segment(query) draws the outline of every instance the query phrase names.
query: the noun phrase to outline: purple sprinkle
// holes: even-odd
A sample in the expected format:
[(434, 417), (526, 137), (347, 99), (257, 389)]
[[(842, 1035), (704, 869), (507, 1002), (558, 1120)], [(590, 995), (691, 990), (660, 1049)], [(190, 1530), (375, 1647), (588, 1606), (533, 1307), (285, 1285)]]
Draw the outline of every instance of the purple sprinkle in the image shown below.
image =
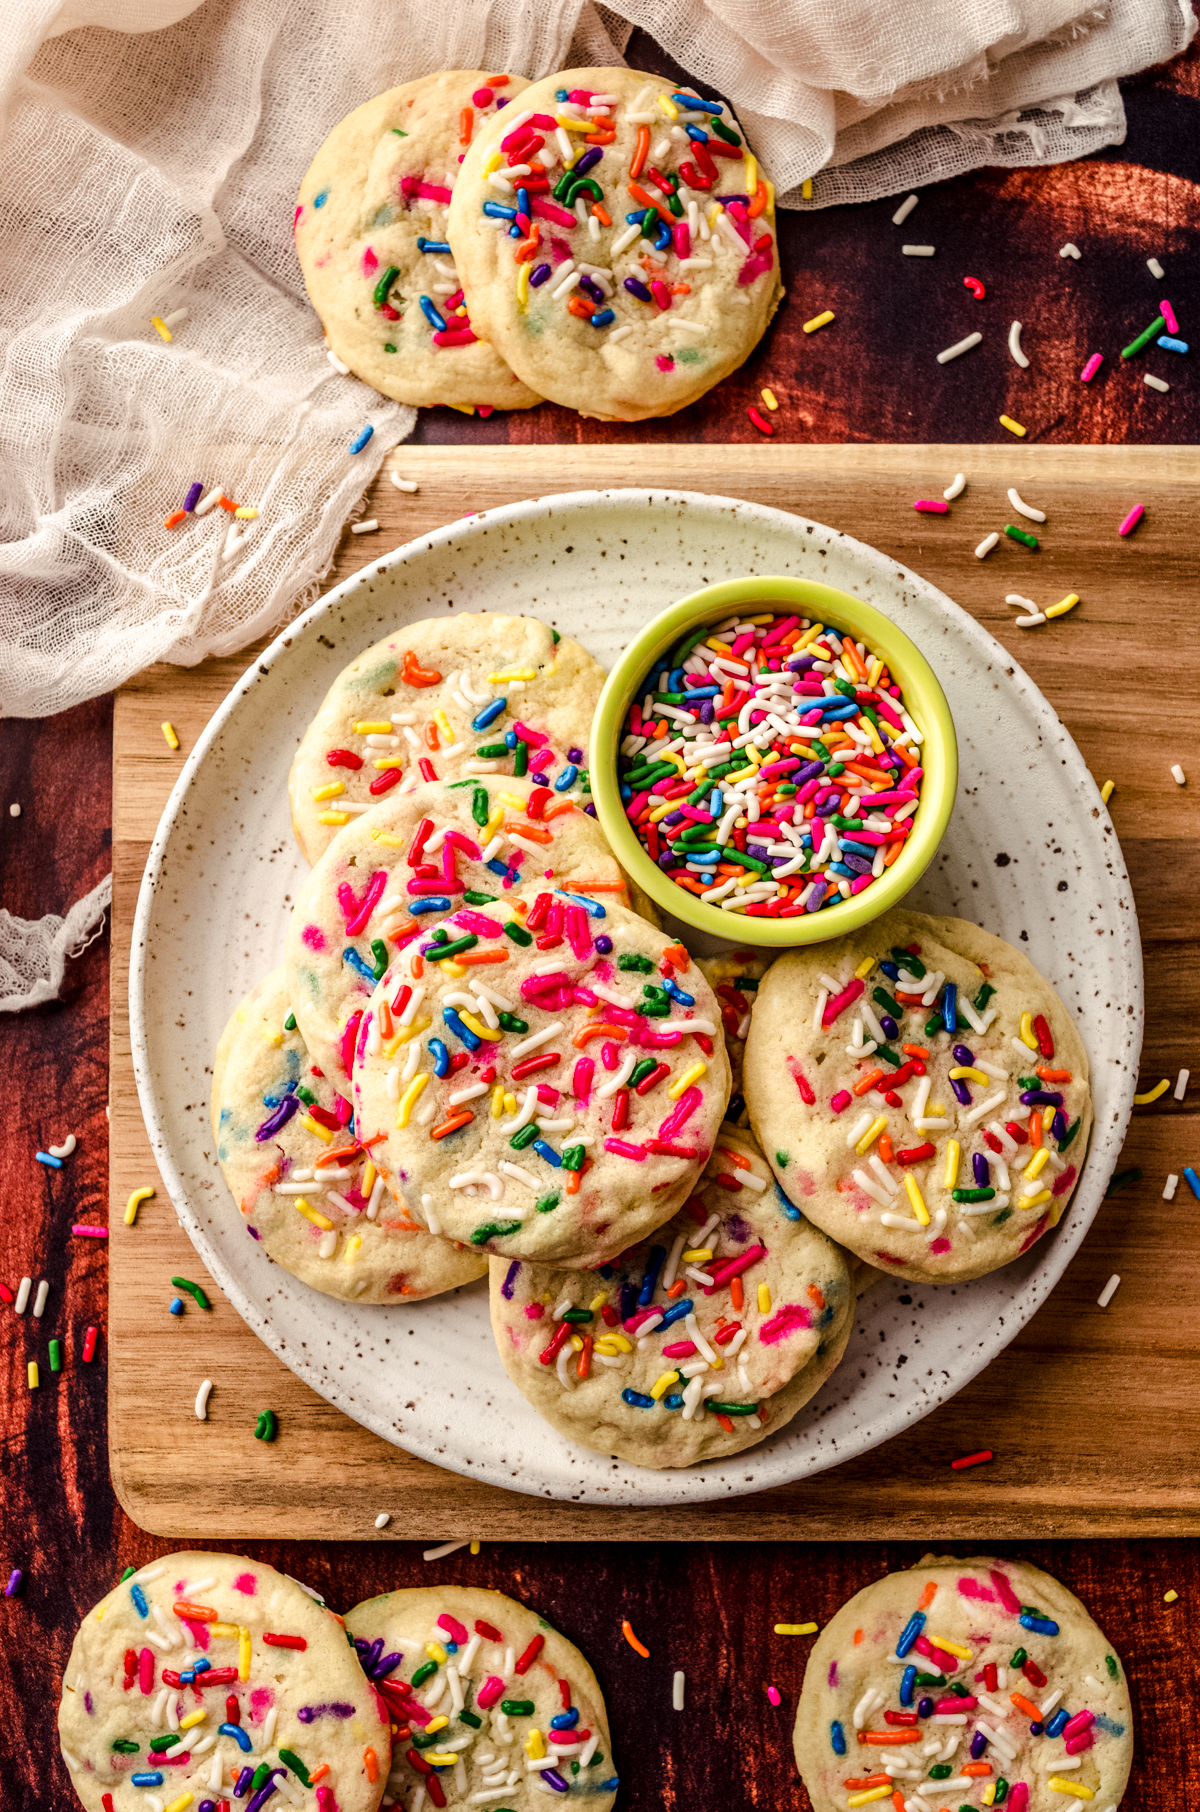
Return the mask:
[(894, 1039), (899, 1036), (899, 1025), (890, 1015), (880, 1014), (880, 1023), (888, 1039)]
[(596, 809), (594, 803), (588, 802), (583, 809), (585, 814), (595, 818), (596, 814)]
[(302, 1723), (309, 1724), (322, 1715), (330, 1715), (340, 1719), (347, 1719), (355, 1715), (355, 1707), (351, 1704), (340, 1702), (330, 1702), (319, 1705), (300, 1707), (296, 1715)]
[(706, 724), (710, 724), (714, 721), (715, 715), (715, 708), (711, 699), (705, 699), (702, 703), (700, 709), (700, 721)]
[(567, 758), (570, 763), (577, 764), (583, 761), (584, 757), (584, 749), (574, 746), (567, 750)]
[(210, 1799), (205, 1799), (200, 1802), (196, 1812), (216, 1812), (217, 1806), (217, 1802)]
[(613, 943), (611, 938), (603, 934), (594, 939), (594, 947), (599, 955), (605, 956), (611, 953), (613, 948)]
[(93, 1713), (94, 1709), (94, 1702), (89, 1691), (85, 1690), (84, 1697), (85, 1710), (90, 1717)]
[(988, 1160), (981, 1152), (975, 1152), (972, 1157), (972, 1164), (975, 1186), (982, 1189), (990, 1186), (990, 1169)]
[(258, 1230), (251, 1226), (247, 1226), (248, 1233), (258, 1241), (261, 1241), (261, 1236)]
[(805, 910), (810, 913), (819, 910), (828, 891), (828, 883), (819, 880), (815, 885), (806, 905)]
[(1067, 1117), (1061, 1108), (1055, 1111), (1051, 1130), (1056, 1141), (1060, 1141), (1065, 1137), (1068, 1130), (1068, 1124)]
[(233, 1789), (233, 1797), (238, 1798), (243, 1798), (248, 1790), (250, 1782), (253, 1777), (254, 1769), (246, 1765), (240, 1772)]
[(974, 1055), (968, 1048), (961, 1044), (957, 1044), (952, 1047), (952, 1054), (956, 1063), (965, 1067), (974, 1067)]
[(828, 1673), (828, 1686), (831, 1688), (836, 1688), (838, 1684), (838, 1663), (835, 1659), (830, 1665)]
[(666, 815), (662, 821), (662, 823), (669, 826), (673, 826), (682, 822), (685, 816), (682, 811), (676, 810)]
[(839, 860), (843, 865), (852, 869), (860, 875), (872, 873), (873, 863), (861, 857), (843, 850), (839, 852)]
[(520, 1261), (513, 1261), (510, 1265), (503, 1284), (501, 1292), (505, 1299), (511, 1301), (513, 1297), (515, 1279), (520, 1269)]
[(932, 1715), (934, 1710), (934, 1702), (932, 1698), (928, 1697), (922, 1697), (918, 1703), (917, 1708), (918, 1716), (922, 1718), (926, 1718)]
[(203, 484), (197, 481), (190, 486), (186, 495), (183, 507), (186, 512), (192, 512), (203, 491)]
[(972, 1760), (980, 1760), (987, 1747), (988, 1739), (981, 1731), (976, 1731), (971, 1740), (970, 1753)]
[(572, 174), (576, 176), (585, 174), (595, 166), (601, 159), (603, 154), (601, 149), (597, 147), (592, 147), (584, 153), (572, 167)]
[(965, 1083), (960, 1079), (950, 1079), (950, 1085), (958, 1101), (965, 1106), (970, 1106), (972, 1102), (971, 1094)]
[(648, 303), (653, 299), (650, 290), (636, 278), (628, 277), (624, 279), (624, 286), (628, 292), (632, 294), (638, 299)]
[(725, 1221), (725, 1229), (731, 1238), (741, 1244), (745, 1244), (752, 1236), (752, 1229), (738, 1214), (730, 1214)]
[(564, 1777), (554, 1769), (547, 1769), (542, 1771), (540, 1779), (550, 1786), (555, 1792), (568, 1792), (568, 1784)]
[[(278, 1791), (272, 1775), (247, 1803), (246, 1812), (260, 1812), (265, 1803)], [(276, 1770), (278, 1774), (284, 1770)]]
[(550, 776), (544, 772), (532, 772), (529, 777), (532, 782), (536, 785), (544, 787), (550, 785)]
[(550, 277), (552, 266), (548, 263), (541, 263), (535, 267), (530, 276), (530, 287), (537, 288)]
[(598, 304), (604, 302), (604, 292), (594, 280), (585, 274), (580, 279), (579, 287), (590, 299)]
[(256, 1129), (255, 1138), (257, 1142), (264, 1142), (274, 1136), (290, 1119), (298, 1110), (300, 1103), (297, 1095), (291, 1094), (285, 1097), (271, 1115)]
[(20, 1568), (12, 1570), (4, 1590), (4, 1596), (10, 1599), (19, 1593), (23, 1577), (23, 1572)]

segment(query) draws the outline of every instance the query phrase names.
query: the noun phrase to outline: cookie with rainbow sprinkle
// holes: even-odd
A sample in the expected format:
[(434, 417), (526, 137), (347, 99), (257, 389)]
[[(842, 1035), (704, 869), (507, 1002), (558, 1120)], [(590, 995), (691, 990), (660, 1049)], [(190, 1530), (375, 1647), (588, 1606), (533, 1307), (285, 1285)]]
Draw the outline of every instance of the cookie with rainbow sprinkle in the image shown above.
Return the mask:
[(506, 773), (548, 785), (558, 795), (586, 801), (589, 794), (586, 751), (591, 724), (605, 677), (603, 669), (580, 645), (533, 618), (487, 612), (416, 620), (363, 652), (336, 679), (301, 742), (288, 777), (293, 830), (305, 858), (315, 863), (341, 827), (381, 802), (395, 788), (438, 779), (452, 780), (481, 774)]
[(1019, 950), (967, 921), (897, 909), (851, 936), (784, 955), (769, 969), (760, 986), (744, 1055), (744, 1087), (752, 1124), (781, 1184), (817, 1225), (872, 1266), (923, 1283), (955, 1282), (984, 1275), (1027, 1251), (1062, 1216), (1078, 1180), (1092, 1121), (1088, 1059), (1079, 1035), (1056, 992)]
[(291, 1805), (309, 1812), (376, 1812), (384, 1793), (392, 1751), (388, 1709), (365, 1675), (338, 1619), (299, 1584), (261, 1563), (223, 1552), (182, 1552), (166, 1556), (117, 1584), (83, 1620), (65, 1668), (58, 1722), (60, 1741), (75, 1791), (87, 1812), (125, 1812), (134, 1807), (211, 1812), (234, 1803), (250, 1812)]
[(1023, 1561), (929, 1557), (907, 1571), (891, 1574), (860, 1591), (825, 1625), (809, 1656), (793, 1734), (796, 1763), (816, 1812), (842, 1812), (895, 1799), (912, 1812), (1004, 1806), (1006, 1812), (1057, 1812), (1087, 1804), (1097, 1812), (1117, 1812), (1130, 1770), (1134, 1738), (1130, 1697), (1121, 1661), (1080, 1600), (1050, 1575)]
[(429, 1297), (475, 1279), (487, 1268), (478, 1254), (431, 1236), (387, 1190), (367, 1145), (356, 1138), (350, 1103), (310, 1056), (289, 1007), (284, 970), (278, 967), (238, 1007), (223, 1034), (214, 1061), (211, 1115), (220, 1166), (249, 1232), (271, 1259), (324, 1295), (367, 1303), (392, 1303)]
[(410, 1812), (489, 1806), (497, 1812), (535, 1812), (554, 1794), (561, 1805), (585, 1802), (591, 1812), (610, 1812), (618, 1786), (603, 1695), (593, 1670), (578, 1649), (532, 1609), (495, 1590), (447, 1585), (398, 1590), (363, 1602), (347, 1614), (346, 1625), (363, 1666), (390, 1708), (394, 1725), (409, 1733), (396, 1739), (388, 1790)]
[(359, 1016), (393, 955), (420, 936), (422, 927), (460, 905), (476, 908), (547, 883), (614, 898), (656, 919), (655, 908), (627, 883), (594, 818), (584, 813), (580, 800), (514, 777), (485, 774), (454, 781), (423, 783), (396, 795), (341, 829), (302, 885), (288, 927), (285, 956), (290, 1004), (314, 1061), (332, 1078), (345, 1078), (346, 1089)]
[(296, 249), (307, 290), (333, 355), (355, 375), (393, 400), (416, 406), (446, 405), (465, 411), (528, 408), (542, 400), (521, 382), (471, 326), (446, 232), (448, 209), (461, 162), (474, 134), (515, 100), (527, 84), (521, 78), (455, 69), (407, 82), (359, 106), (337, 125), (322, 144), (301, 184), (294, 223)]
[(782, 1193), (755, 1142), (724, 1127), (697, 1191), (668, 1225), (594, 1272), (568, 1271), (498, 1259), (491, 1260), (491, 1317), (502, 1362), (518, 1389), (548, 1422), (570, 1440), (637, 1465), (661, 1469), (726, 1457), (756, 1444), (785, 1425), (822, 1386), (844, 1353), (853, 1322), (854, 1294), (844, 1256)]
[(729, 1069), (715, 998), (683, 948), (609, 895), (596, 898), (549, 886), (523, 899), (448, 913), (396, 956), (364, 1012), (354, 1050), (355, 1121), (399, 1200), (433, 1232), (485, 1252), (582, 1269), (605, 1262), (670, 1219), (690, 1192), (711, 1154), (729, 1093)]
[(462, 166), (450, 208), (449, 234), (473, 323), (525, 382), (545, 396), (594, 418), (630, 421), (673, 413), (692, 402), (745, 362), (782, 298), (771, 183), (764, 177), (737, 121), (722, 102), (673, 89), (660, 78), (626, 68), (573, 69), (532, 84), (502, 117), (490, 119), (476, 136)]

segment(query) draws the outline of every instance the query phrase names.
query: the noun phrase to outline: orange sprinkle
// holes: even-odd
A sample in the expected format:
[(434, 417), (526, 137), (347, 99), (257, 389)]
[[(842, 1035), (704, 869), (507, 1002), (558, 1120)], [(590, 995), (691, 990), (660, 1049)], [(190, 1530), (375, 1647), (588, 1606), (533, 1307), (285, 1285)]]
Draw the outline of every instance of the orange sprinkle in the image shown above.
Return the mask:
[(876, 1082), (882, 1079), (885, 1073), (882, 1069), (875, 1069), (860, 1078), (853, 1086), (853, 1092), (855, 1096), (861, 1096), (874, 1086)]
[(450, 1116), (437, 1127), (431, 1129), (430, 1138), (435, 1141), (442, 1139), (474, 1119), (474, 1114), (469, 1110), (464, 1109)]
[(572, 295), (567, 302), (568, 311), (577, 317), (590, 320), (592, 315), (596, 310), (596, 304), (589, 298), (585, 296)]
[(317, 1769), (310, 1771), (310, 1779), (314, 1784), (330, 1772), (330, 1768), (328, 1764), (322, 1764)]
[(511, 79), (509, 74), (505, 73), (504, 74), (490, 75), (485, 78), (486, 84), (494, 88), (508, 85)]
[(880, 1135), (877, 1143), (878, 1153), (883, 1163), (887, 1164), (894, 1161), (894, 1150), (890, 1137), (885, 1133)]
[(583, 1347), (579, 1354), (576, 1368), (578, 1377), (583, 1380), (590, 1375), (592, 1354), (594, 1342), (592, 1335), (584, 1335), (583, 1340)]
[(417, 663), (416, 657), (411, 649), (404, 653), (401, 677), (406, 683), (418, 688), (424, 688), (440, 683), (443, 677), (440, 671), (422, 669)]
[(1073, 1079), (1073, 1072), (1066, 1070), (1054, 1070), (1038, 1064), (1036, 1068), (1036, 1074), (1046, 1082), (1069, 1084)]
[(825, 1308), (825, 1299), (823, 1294), (819, 1287), (815, 1284), (809, 1284), (806, 1288), (806, 1292), (810, 1299), (819, 1310)]
[[(465, 147), (470, 145), (473, 131), (474, 113), (472, 107), (464, 107), (460, 112), (459, 135), (459, 144)], [(371, 1774), (369, 1778), (374, 1780), (375, 1776)]]
[(441, 748), (436, 725), (431, 721), (424, 726), (424, 738), (428, 747), (433, 751), (437, 751)]
[(514, 250), (514, 261), (520, 263), (529, 262), (536, 256), (540, 245), (540, 229), (537, 223), (533, 223), (528, 237), (519, 241)]
[(625, 891), (625, 883), (621, 881), (614, 882), (599, 880), (572, 879), (566, 891), (591, 894), (598, 892), (609, 892), (616, 893)]
[[(857, 1791), (868, 1790), (873, 1787), (891, 1784), (891, 1778), (885, 1772), (867, 1777), (846, 1779), (843, 1784), (848, 1791)], [(861, 1637), (861, 1631), (856, 1634), (856, 1641)]]
[(578, 1171), (568, 1173), (566, 1188), (566, 1194), (573, 1195), (578, 1193), (582, 1179), (592, 1167), (593, 1160), (586, 1158)]
[(669, 226), (673, 225), (672, 217), (666, 207), (655, 200), (653, 196), (636, 182), (631, 181), (627, 185), (628, 192), (631, 196), (640, 206), (654, 209)]
[(733, 1434), (733, 1427), (731, 1419), (724, 1413), (716, 1412), (716, 1419), (726, 1434)]
[[(853, 1642), (855, 1646), (861, 1645), (864, 1635), (864, 1631), (860, 1628), (854, 1632)], [(881, 1780), (872, 1784), (883, 1784)]]
[(196, 1604), (189, 1601), (177, 1601), (173, 1605), (174, 1614), (179, 1618), (197, 1622), (214, 1622), (219, 1620), (219, 1613), (215, 1608)]
[(519, 820), (505, 819), (501, 828), (506, 832), (514, 832), (540, 845), (549, 846), (553, 841), (552, 833), (531, 823), (526, 819)]
[(923, 1060), (928, 1060), (930, 1054), (928, 1048), (906, 1042), (900, 1047), (905, 1055)]
[(667, 946), (663, 952), (664, 958), (672, 963), (682, 972), (686, 972), (690, 964), (690, 957), (688, 952), (682, 944), (676, 943)]
[(632, 1648), (644, 1658), (649, 1658), (650, 1652), (637, 1638), (628, 1619), (623, 1619), (621, 1627), (623, 1636)]
[(591, 207), (591, 212), (595, 217), (599, 219), (604, 226), (612, 226), (611, 217), (599, 202), (594, 202)]
[(757, 218), (766, 210), (768, 195), (766, 184), (764, 180), (760, 179), (757, 185), (755, 194), (748, 208), (748, 217), (752, 219)]
[(918, 1610), (923, 1611), (927, 1609), (936, 1594), (938, 1587), (937, 1582), (931, 1581), (926, 1584), (917, 1606)]
[(508, 960), (508, 952), (503, 950), (475, 950), (461, 953), (453, 960), (469, 967), (502, 963)]
[(410, 960), (410, 969), (414, 980), (423, 978), (425, 970), (424, 958), (419, 954), (414, 954)]
[(898, 1788), (891, 1796), (891, 1802), (895, 1812), (905, 1812), (905, 1802), (903, 1794)]
[(218, 499), (218, 506), (231, 513), (236, 512), (237, 507), (236, 503), (229, 499), (223, 494)]
[(168, 529), (172, 529), (178, 526), (186, 517), (188, 512), (182, 509), (178, 509), (170, 514), (164, 521), (164, 528)]
[(571, 801), (564, 801), (555, 804), (543, 813), (543, 821), (549, 821), (562, 814), (572, 812), (578, 809)]
[(642, 124), (638, 127), (635, 150), (630, 167), (630, 176), (635, 179), (640, 175), (648, 155), (650, 143), (650, 131), (648, 125)]
[[(977, 1777), (986, 1777), (991, 1775), (991, 1764), (981, 1761), (964, 1764), (960, 1770), (961, 1774)], [(1033, 1721), (1041, 1721), (1039, 1711)]]
[(888, 1746), (897, 1747), (910, 1743), (913, 1739), (911, 1731), (898, 1730), (896, 1731), (867, 1731), (858, 1733), (858, 1741), (860, 1745), (884, 1747)]
[(750, 1160), (743, 1155), (736, 1152), (729, 1148), (717, 1147), (718, 1152), (732, 1162), (736, 1168), (749, 1170), (751, 1167)]
[(346, 1147), (328, 1150), (315, 1161), (314, 1169), (331, 1164), (339, 1163), (344, 1159), (353, 1158), (357, 1148), (353, 1144)]
[(382, 999), (378, 1009), (378, 1021), (381, 1037), (388, 1040), (393, 1034), (393, 1023), (390, 1008), (386, 999)]
[(625, 1041), (628, 1035), (624, 1027), (604, 1023), (596, 1023), (585, 1026), (572, 1040), (573, 1047), (582, 1050), (589, 1040), (597, 1036), (607, 1037), (618, 1043)]
[(898, 859), (904, 848), (903, 840), (897, 840), (888, 845), (884, 857), (884, 867), (890, 867)]
[(744, 1291), (741, 1275), (732, 1278), (730, 1285), (732, 1307), (739, 1312), (744, 1306)]
[(686, 1287), (685, 1280), (678, 1279), (665, 1291), (669, 1298), (675, 1299), (682, 1295)]
[(1036, 1722), (1041, 1720), (1040, 1708), (1025, 1696), (1019, 1693), (1011, 1693), (1010, 1698), (1011, 1702), (1027, 1717)]
[(1035, 1111), (1030, 1114), (1028, 1124), (1028, 1134), (1030, 1147), (1035, 1150), (1043, 1144), (1043, 1131), (1040, 1111)]
[(615, 142), (615, 130), (593, 132), (585, 135), (585, 142), (590, 145), (607, 145)]
[(368, 1746), (364, 1751), (363, 1757), (366, 1774), (369, 1782), (375, 1782), (378, 1777), (378, 1765), (376, 1753), (372, 1747)]

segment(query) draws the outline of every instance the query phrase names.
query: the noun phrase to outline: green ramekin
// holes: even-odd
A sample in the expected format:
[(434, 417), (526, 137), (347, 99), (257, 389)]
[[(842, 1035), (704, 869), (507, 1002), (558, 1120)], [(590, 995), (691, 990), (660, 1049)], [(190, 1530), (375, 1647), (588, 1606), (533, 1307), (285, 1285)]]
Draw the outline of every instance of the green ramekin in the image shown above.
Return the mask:
[[(944, 835), (954, 803), (958, 768), (957, 743), (951, 710), (932, 669), (911, 639), (885, 614), (849, 594), (815, 582), (770, 576), (730, 580), (693, 594), (656, 616), (629, 645), (606, 680), (597, 708), (589, 751), (591, 784), (600, 824), (624, 871), (666, 912), (697, 930), (731, 942), (779, 948), (828, 941), (870, 923), (905, 896), (928, 867)], [(883, 657), (902, 690), (905, 707), (923, 734), (921, 802), (900, 858), (869, 888), (836, 906), (784, 920), (720, 911), (669, 880), (644, 850), (625, 814), (617, 783), (616, 759), (627, 711), (643, 690), (646, 676), (672, 647), (697, 625), (718, 622), (736, 610), (759, 612), (771, 606), (784, 615), (799, 614), (851, 633)]]

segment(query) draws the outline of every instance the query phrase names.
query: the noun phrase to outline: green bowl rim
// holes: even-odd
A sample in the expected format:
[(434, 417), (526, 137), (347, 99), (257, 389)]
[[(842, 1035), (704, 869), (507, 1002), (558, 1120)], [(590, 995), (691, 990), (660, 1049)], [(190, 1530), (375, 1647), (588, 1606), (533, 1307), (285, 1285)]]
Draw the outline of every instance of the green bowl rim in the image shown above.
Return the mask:
[[(590, 781), (599, 822), (623, 869), (662, 909), (693, 928), (729, 942), (781, 948), (824, 942), (860, 928), (891, 908), (918, 882), (939, 847), (953, 810), (958, 774), (957, 736), (948, 700), (928, 661), (905, 631), (883, 611), (840, 589), (805, 579), (749, 576), (704, 587), (656, 615), (634, 638), (610, 672), (596, 707), (590, 746)], [(625, 814), (616, 779), (616, 755), (623, 721), (646, 673), (674, 642), (697, 622), (721, 617), (734, 605), (781, 603), (839, 622), (882, 651), (902, 687), (905, 705), (924, 734), (922, 794), (915, 828), (898, 861), (869, 889), (834, 908), (785, 921), (725, 913), (696, 899), (667, 879), (642, 847)]]

